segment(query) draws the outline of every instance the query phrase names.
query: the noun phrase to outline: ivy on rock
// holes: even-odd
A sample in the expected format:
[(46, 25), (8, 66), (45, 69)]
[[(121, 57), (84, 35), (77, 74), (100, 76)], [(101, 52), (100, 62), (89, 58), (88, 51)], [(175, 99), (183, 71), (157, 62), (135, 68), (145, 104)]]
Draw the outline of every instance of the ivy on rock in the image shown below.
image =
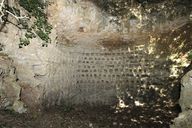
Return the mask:
[(34, 38), (38, 36), (39, 38), (43, 40), (43, 42), (42, 46), (47, 46), (49, 42), (50, 44), (51, 42), (51, 38), (50, 40), (49, 34), (51, 33), (52, 27), (48, 22), (47, 20), (47, 16), (45, 12), (45, 9), (48, 3), (44, 3), (39, 0), (19, 0), (19, 5), (25, 9), (26, 10), (27, 10), (29, 17), (33, 17), (36, 19), (30, 24), (26, 22), (28, 21), (20, 21), (20, 23), (26, 31), (24, 38), (25, 39), (20, 39), (20, 42), (19, 47), (25, 46), (29, 44), (30, 43), (30, 39)]

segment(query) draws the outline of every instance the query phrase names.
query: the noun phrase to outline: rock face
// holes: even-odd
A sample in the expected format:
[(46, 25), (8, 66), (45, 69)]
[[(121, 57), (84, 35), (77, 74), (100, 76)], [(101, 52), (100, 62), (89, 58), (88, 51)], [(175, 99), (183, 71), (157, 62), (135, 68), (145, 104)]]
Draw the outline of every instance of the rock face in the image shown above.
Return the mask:
[(16, 81), (17, 78), (15, 68), (13, 65), (13, 62), (7, 55), (0, 53), (0, 108), (11, 109), (12, 109), (17, 112), (22, 113), (26, 111), (25, 107), (24, 109), (24, 105), (20, 100), (20, 95), (21, 89), (20, 85)]
[(1, 104), (2, 106), (7, 107), (7, 105), (12, 104), (13, 104), (15, 100), (16, 101), (20, 99), (20, 92), (21, 88), (16, 82), (15, 68), (13, 66), (13, 62), (7, 55), (3, 54), (1, 54), (0, 59), (1, 63), (0, 61), (1, 78), (1, 94), (0, 92), (1, 96), (1, 102), (4, 102), (4, 104)]
[[(7, 24), (7, 33), (0, 33), (1, 43), (5, 46), (4, 53), (8, 54), (14, 60), (14, 64), (17, 70), (17, 77), (20, 83), (21, 100), (25, 102), (28, 106), (36, 106), (36, 104), (44, 104), (47, 106), (65, 104), (80, 104), (87, 103), (92, 105), (96, 104), (107, 105), (115, 104), (119, 100), (123, 100), (127, 103), (134, 103), (134, 100), (147, 103), (154, 104), (159, 97), (163, 100), (176, 99), (180, 92), (174, 94), (177, 96), (171, 96), (173, 91), (177, 92), (178, 86), (172, 80), (176, 79), (181, 70), (179, 66), (175, 66), (173, 63), (180, 63), (185, 62), (177, 56), (177, 47), (182, 52), (183, 47), (188, 45), (174, 45), (176, 41), (186, 44), (188, 40), (183, 39), (186, 35), (190, 35), (191, 30), (186, 30), (186, 26), (190, 26), (185, 18), (176, 20), (172, 22), (161, 25), (168, 31), (159, 31), (153, 35), (149, 32), (143, 32), (127, 25), (127, 29), (131, 31), (119, 31), (121, 26), (109, 21), (111, 17), (114, 21), (114, 17), (107, 14), (90, 1), (79, 0), (75, 1), (63, 0), (65, 1), (57, 0), (48, 8), (49, 20), (53, 24), (52, 43), (45, 48), (41, 47), (41, 40), (37, 39), (33, 39), (29, 45), (21, 49), (18, 48), (19, 38), (23, 33), (11, 24)], [(138, 20), (130, 20), (132, 25), (137, 24)], [(170, 57), (174, 53), (175, 57)], [(176, 28), (177, 25), (181, 27)], [(176, 29), (175, 32), (171, 30)]]
[(182, 113), (180, 113), (178, 117), (174, 119), (174, 125), (171, 126), (171, 128), (191, 128), (192, 126), (192, 99), (191, 101), (192, 93), (192, 71), (189, 71), (182, 79), (181, 93), (179, 102), (182, 109)]
[(183, 112), (184, 111), (190, 109), (192, 109), (192, 99), (191, 101), (192, 93), (192, 71), (189, 71), (182, 79), (182, 80), (181, 84), (182, 82), (181, 91), (180, 99), (179, 101)]
[(185, 111), (180, 114), (179, 113), (179, 117), (175, 118), (173, 122), (175, 123), (169, 127), (172, 128), (191, 128), (192, 126), (192, 110), (187, 110), (189, 111)]

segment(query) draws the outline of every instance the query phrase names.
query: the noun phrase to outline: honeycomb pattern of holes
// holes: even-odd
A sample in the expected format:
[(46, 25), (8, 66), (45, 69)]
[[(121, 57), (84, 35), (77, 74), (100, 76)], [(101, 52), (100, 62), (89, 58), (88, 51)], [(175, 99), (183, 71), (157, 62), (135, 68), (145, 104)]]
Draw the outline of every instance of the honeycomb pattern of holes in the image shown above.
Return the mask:
[(88, 64), (91, 62), (87, 61), (85, 62)]
[(92, 73), (91, 75), (90, 73), (90, 77), (93, 77)]
[(109, 68), (114, 68), (116, 66), (112, 64), (109, 65), (105, 65)]
[(95, 80), (92, 80), (93, 85), (95, 82)]
[(81, 77), (85, 77), (84, 73), (83, 75), (82, 73)]
[(141, 81), (139, 80), (136, 81), (137, 84), (141, 84)]
[(108, 52), (107, 52), (103, 54), (106, 55), (108, 56), (112, 54)]
[(108, 74), (108, 77), (112, 77), (112, 75), (110, 74)]
[(119, 71), (118, 68), (115, 68), (114, 71), (117, 72)]
[(112, 77), (115, 78), (117, 76), (114, 74), (112, 74)]
[(86, 69), (84, 70), (82, 70), (82, 72), (87, 73), (90, 71)]
[(108, 84), (109, 82), (110, 81), (106, 81), (104, 82)]
[(109, 71), (107, 69), (103, 69), (104, 73), (107, 73)]
[(106, 74), (103, 74), (103, 77), (106, 77)]
[(105, 54), (103, 53), (99, 53), (99, 56), (103, 56)]
[(128, 57), (130, 59), (128, 60), (132, 60), (135, 59), (133, 55), (132, 55)]
[(118, 61), (116, 59), (113, 63), (116, 65), (118, 65)]
[(111, 56), (115, 56), (115, 53), (113, 52), (112, 51)]
[(100, 80), (97, 80), (98, 85), (100, 82)]
[(124, 56), (123, 55), (122, 60), (124, 60), (125, 63), (127, 59), (127, 58), (128, 57)]
[(135, 84), (134, 80), (129, 81), (133, 84), (134, 82)]
[(97, 74), (94, 74), (94, 77), (97, 77)]
[(125, 76), (126, 78), (126, 74), (122, 74), (123, 79)]
[(119, 60), (123, 60), (123, 57), (119, 56), (121, 57), (118, 57)]
[(95, 56), (99, 56), (100, 55), (99, 52), (94, 53)]
[(93, 57), (89, 57), (89, 60), (94, 60)]
[(109, 69), (109, 73), (112, 73), (113, 71), (113, 69)]
[(87, 56), (89, 56), (91, 54), (89, 53), (83, 53)]
[(96, 68), (95, 70), (94, 68), (93, 72), (97, 72)]
[(101, 83), (104, 83), (104, 80), (102, 78)]
[(122, 54), (118, 51), (116, 51), (115, 54), (116, 56), (120, 56)]
[(130, 63), (130, 59), (128, 59), (124, 61), (127, 63)]

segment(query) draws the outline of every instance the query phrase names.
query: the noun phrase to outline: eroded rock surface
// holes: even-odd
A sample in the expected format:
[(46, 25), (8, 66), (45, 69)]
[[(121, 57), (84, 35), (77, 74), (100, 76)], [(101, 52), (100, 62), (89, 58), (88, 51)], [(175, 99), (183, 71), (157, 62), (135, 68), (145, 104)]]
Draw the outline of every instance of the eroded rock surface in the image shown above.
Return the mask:
[(182, 80), (181, 84), (182, 82), (181, 90), (180, 101), (179, 101), (183, 112), (184, 111), (185, 111), (189, 109), (192, 109), (192, 71), (189, 71), (182, 79)]
[[(179, 94), (175, 93), (175, 97), (171, 95), (173, 91), (178, 92), (178, 85), (168, 80), (177, 78), (183, 65), (175, 65), (173, 64), (183, 62), (181, 58), (181, 52), (185, 53), (182, 46), (186, 46), (189, 41), (184, 38), (192, 32), (189, 30), (182, 29), (178, 32), (182, 26), (191, 28), (191, 24), (187, 25), (187, 18), (181, 18), (154, 26), (154, 31), (143, 31), (137, 27), (139, 23), (139, 19), (131, 19), (129, 25), (119, 24), (111, 21), (116, 18), (103, 11), (99, 7), (90, 1), (84, 0), (71, 1), (67, 0), (56, 0), (48, 7), (49, 20), (52, 24), (54, 28), (51, 36), (52, 40), (52, 44), (45, 48), (41, 48), (41, 40), (36, 38), (31, 41), (31, 44), (21, 49), (18, 48), (19, 38), (24, 33), (11, 24), (7, 24), (7, 33), (0, 33), (1, 43), (5, 45), (4, 52), (10, 56), (14, 61), (15, 66), (17, 70), (17, 75), (22, 87), (21, 98), (24, 101), (30, 106), (34, 103), (39, 104), (45, 103), (46, 106), (65, 104), (65, 103), (78, 104), (88, 103), (89, 104), (112, 104), (122, 100), (133, 101), (128, 103), (134, 104), (134, 100), (154, 104), (157, 98), (161, 98), (161, 103), (165, 99), (167, 104), (169, 104), (168, 99), (176, 99)], [(174, 44), (180, 44), (181, 41), (185, 45), (179, 45), (175, 46)], [(176, 56), (169, 57), (172, 53)], [(176, 51), (178, 47), (180, 51)]]
[(177, 118), (174, 119), (174, 124), (170, 127), (173, 128), (191, 128), (192, 126), (192, 99), (191, 101), (192, 97), (192, 71), (189, 71), (187, 74), (186, 73), (182, 79), (181, 84), (182, 84), (181, 89), (181, 93), (179, 101), (180, 105), (182, 109), (182, 111)]
[(22, 113), (26, 111), (25, 107), (24, 109), (24, 105), (20, 100), (20, 96), (21, 88), (17, 81), (16, 71), (14, 66), (13, 65), (13, 60), (10, 59), (7, 55), (0, 53), (0, 108), (7, 109), (12, 109), (17, 112)]
[(189, 111), (185, 111), (179, 114), (180, 115), (176, 118), (175, 118), (173, 122), (174, 122), (173, 126), (172, 124), (170, 128), (192, 128), (192, 110), (187, 110)]

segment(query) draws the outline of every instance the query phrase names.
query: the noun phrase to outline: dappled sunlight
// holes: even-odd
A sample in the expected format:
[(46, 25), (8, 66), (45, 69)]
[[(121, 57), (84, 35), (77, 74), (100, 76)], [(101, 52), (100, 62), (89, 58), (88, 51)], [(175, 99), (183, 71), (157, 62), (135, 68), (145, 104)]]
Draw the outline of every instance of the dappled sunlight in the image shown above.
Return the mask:
[[(21, 121), (26, 126), (33, 127), (37, 125), (42, 128), (111, 128), (162, 128), (168, 128), (174, 118), (178, 116), (180, 109), (179, 102), (181, 87), (180, 81), (185, 72), (191, 70), (189, 66), (189, 54), (192, 48), (192, 19), (190, 0), (185, 1), (175, 0), (89, 0), (53, 0), (40, 11), (46, 12), (45, 20), (51, 23), (53, 31), (49, 32), (51, 37), (52, 43), (41, 49), (41, 46), (36, 44), (38, 39), (33, 41), (28, 46), (18, 49), (14, 43), (20, 39), (19, 35), (28, 32), (28, 28), (20, 31), (15, 28), (12, 32), (13, 24), (7, 24), (9, 31), (0, 33), (0, 38), (3, 40), (0, 44), (0, 51), (2, 43), (4, 52), (9, 56), (15, 65), (14, 74), (14, 82), (18, 83), (17, 101), (23, 106), (29, 109), (31, 108), (40, 115), (22, 115), (17, 117), (12, 113), (0, 110), (0, 127), (4, 125), (1, 120), (5, 120), (5, 125), (10, 123), (18, 126)], [(3, 87), (0, 87), (0, 100), (6, 108), (10, 108), (11, 104), (5, 104), (6, 99), (10, 94), (10, 103), (13, 102), (13, 107), (21, 108), (12, 100), (12, 94), (5, 93), (1, 96), (2, 89), (11, 87), (8, 81), (5, 87), (6, 77), (2, 76)], [(47, 36), (40, 35), (47, 40)], [(25, 86), (21, 85), (26, 82)], [(35, 89), (39, 91), (33, 91)]]
[(136, 107), (137, 106), (144, 106), (145, 104), (138, 101), (134, 101)]

